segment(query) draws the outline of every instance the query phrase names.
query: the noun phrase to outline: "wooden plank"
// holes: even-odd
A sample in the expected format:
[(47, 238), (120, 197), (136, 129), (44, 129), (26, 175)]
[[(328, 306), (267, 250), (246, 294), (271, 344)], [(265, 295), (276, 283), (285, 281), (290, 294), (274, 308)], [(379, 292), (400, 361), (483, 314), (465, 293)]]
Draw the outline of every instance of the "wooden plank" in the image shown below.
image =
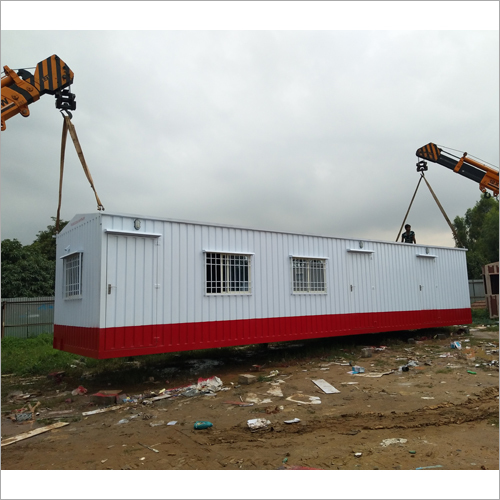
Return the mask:
[(69, 423), (65, 422), (58, 422), (53, 424), (40, 428), (29, 431), (25, 433), (2, 440), (1, 447), (9, 445), (14, 443), (34, 436), (54, 429), (69, 425)]
[(110, 407), (99, 409), (94, 410), (82, 413), (82, 416), (86, 416), (91, 415), (102, 413), (115, 410), (122, 408), (124, 407), (122, 406), (113, 406), (111, 407)]
[(326, 393), (329, 394), (337, 393), (341, 392), (338, 390), (330, 384), (323, 379), (319, 379), (315, 380), (311, 381)]
[(144, 399), (152, 402), (164, 399), (170, 398), (173, 396), (170, 394), (162, 394), (164, 395), (157, 396), (150, 398)]

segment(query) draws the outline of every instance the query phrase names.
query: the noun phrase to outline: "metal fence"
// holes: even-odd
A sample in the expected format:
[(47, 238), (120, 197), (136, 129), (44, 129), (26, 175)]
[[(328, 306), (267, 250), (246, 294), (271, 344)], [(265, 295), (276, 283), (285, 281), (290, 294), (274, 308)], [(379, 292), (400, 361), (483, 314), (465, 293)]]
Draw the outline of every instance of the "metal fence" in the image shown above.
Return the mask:
[(37, 298), (15, 298), (1, 299), (1, 337), (11, 337), (24, 338), (35, 337), (42, 333), (53, 333), (54, 325), (54, 297), (39, 297)]
[(473, 280), (469, 280), (469, 294), (471, 299), (471, 303), (481, 300), (485, 300), (485, 295), (486, 297), (484, 283), (483, 279), (475, 279)]

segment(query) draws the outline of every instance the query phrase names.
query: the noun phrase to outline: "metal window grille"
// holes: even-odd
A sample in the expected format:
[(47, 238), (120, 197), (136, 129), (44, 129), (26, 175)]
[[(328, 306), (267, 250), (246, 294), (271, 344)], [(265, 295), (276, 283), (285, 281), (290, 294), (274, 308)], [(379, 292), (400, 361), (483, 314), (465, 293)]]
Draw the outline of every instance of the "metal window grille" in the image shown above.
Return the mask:
[(326, 282), (325, 278), (326, 260), (320, 259), (292, 258), (292, 268), (293, 292), (298, 293), (326, 293)]
[(67, 298), (80, 296), (82, 293), (82, 285), (81, 281), (82, 271), (82, 253), (77, 253), (64, 258), (64, 296)]
[(243, 293), (251, 293), (251, 260), (249, 255), (242, 255), (215, 253), (206, 252), (206, 294)]

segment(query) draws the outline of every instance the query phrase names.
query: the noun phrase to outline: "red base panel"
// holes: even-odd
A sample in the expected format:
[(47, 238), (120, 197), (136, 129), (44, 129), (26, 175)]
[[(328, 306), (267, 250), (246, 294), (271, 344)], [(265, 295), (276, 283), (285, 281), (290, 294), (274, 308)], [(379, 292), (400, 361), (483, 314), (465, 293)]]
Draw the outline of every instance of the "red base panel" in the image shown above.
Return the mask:
[(54, 325), (54, 348), (97, 359), (101, 359), (233, 346), (327, 337), (429, 328), (462, 324), (471, 324), (471, 308), (461, 309), (367, 313), (353, 314), (289, 317), (175, 324), (118, 327), (100, 329), (58, 325)]

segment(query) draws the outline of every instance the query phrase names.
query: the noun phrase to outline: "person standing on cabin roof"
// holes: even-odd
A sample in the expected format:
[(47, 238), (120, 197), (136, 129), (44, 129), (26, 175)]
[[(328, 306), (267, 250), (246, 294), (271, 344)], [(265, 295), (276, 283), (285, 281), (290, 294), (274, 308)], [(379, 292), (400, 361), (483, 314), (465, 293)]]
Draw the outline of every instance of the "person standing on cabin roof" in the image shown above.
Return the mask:
[(405, 230), (406, 230), (402, 235), (402, 239), (401, 241), (405, 243), (416, 244), (416, 239), (415, 234), (411, 229), (411, 225), (407, 224), (405, 226)]

